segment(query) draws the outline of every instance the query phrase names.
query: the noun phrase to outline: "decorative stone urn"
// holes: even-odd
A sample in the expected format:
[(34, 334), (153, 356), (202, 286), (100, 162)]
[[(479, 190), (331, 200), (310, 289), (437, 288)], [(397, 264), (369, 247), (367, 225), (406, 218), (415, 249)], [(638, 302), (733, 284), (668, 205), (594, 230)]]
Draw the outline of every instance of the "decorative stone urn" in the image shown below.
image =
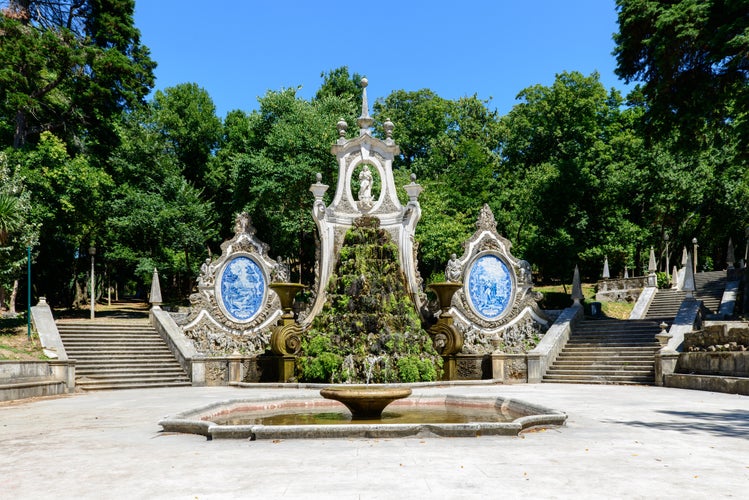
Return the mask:
[(294, 358), (301, 348), (302, 327), (296, 323), (292, 310), (295, 296), (306, 287), (302, 284), (292, 283), (272, 283), (268, 286), (275, 292), (279, 299), (283, 313), (277, 324), (272, 330), (270, 341), (271, 350), (275, 355), (280, 356), (279, 365), (279, 381), (286, 382), (294, 375)]
[(411, 388), (354, 386), (346, 387), (344, 386), (321, 389), (319, 394), (324, 398), (338, 401), (345, 405), (351, 412), (353, 420), (359, 420), (380, 419), (383, 411), (389, 404), (396, 400), (410, 396), (412, 392)]
[(449, 312), (451, 308), (453, 295), (464, 285), (460, 282), (446, 282), (444, 283), (432, 283), (429, 286), (437, 295), (440, 304), (441, 312), (436, 324), (429, 328), (428, 332), (432, 338), (436, 350), (443, 356), (444, 366), (444, 374), (443, 378), (446, 380), (452, 380), (457, 378), (457, 364), (455, 355), (461, 351), (463, 347), (464, 339), (463, 335), (454, 324), (454, 318)]

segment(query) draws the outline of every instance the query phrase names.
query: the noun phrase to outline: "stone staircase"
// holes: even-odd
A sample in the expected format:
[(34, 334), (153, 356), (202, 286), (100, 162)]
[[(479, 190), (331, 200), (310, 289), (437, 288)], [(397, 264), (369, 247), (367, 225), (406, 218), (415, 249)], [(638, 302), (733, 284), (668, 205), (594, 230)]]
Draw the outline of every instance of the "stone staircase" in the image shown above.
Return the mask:
[(574, 328), (569, 340), (553, 364), (543, 378), (543, 382), (601, 384), (637, 384), (650, 385), (654, 384), (654, 355), (660, 347), (654, 336), (660, 332), (659, 321), (651, 320), (622, 320), (608, 319), (582, 321)]
[[(708, 314), (714, 314), (718, 312), (723, 293), (726, 283), (726, 271), (716, 271), (714, 272), (703, 272), (695, 274), (695, 297), (703, 302), (703, 306)], [(657, 291), (651, 303), (645, 316), (646, 319), (673, 319), (677, 314), (679, 307), (685, 296), (685, 292), (680, 291), (673, 289), (661, 289)]]
[(69, 358), (76, 360), (76, 387), (86, 390), (100, 390), (184, 386), (190, 386), (191, 382), (184, 371), (167, 346), (152, 326), (144, 322), (129, 321), (113, 323), (85, 322), (58, 322), (57, 326), (64, 346)]
[(674, 289), (658, 289), (651, 303), (645, 316), (645, 319), (673, 319), (676, 315), (681, 304), (685, 297), (685, 292)]
[(726, 285), (726, 271), (716, 271), (712, 272), (703, 272), (695, 274), (696, 297), (703, 301), (703, 306), (709, 313), (714, 314), (718, 312), (723, 293)]

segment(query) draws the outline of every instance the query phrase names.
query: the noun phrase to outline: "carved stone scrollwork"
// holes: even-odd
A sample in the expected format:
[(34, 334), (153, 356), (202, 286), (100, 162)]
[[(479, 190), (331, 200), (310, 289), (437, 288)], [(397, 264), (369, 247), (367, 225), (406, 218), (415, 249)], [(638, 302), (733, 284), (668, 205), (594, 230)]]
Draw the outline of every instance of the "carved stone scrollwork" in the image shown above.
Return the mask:
[(274, 327), (271, 334), (270, 346), (273, 353), (279, 355), (294, 355), (298, 354), (301, 348), (301, 337), (303, 330), (300, 325), (293, 322), (290, 324), (286, 324)]
[(464, 341), (462, 333), (457, 329), (453, 323), (453, 318), (448, 315), (441, 316), (436, 324), (429, 328), (428, 332), (432, 338), (435, 348), (440, 355), (447, 356), (458, 353), (462, 350)]

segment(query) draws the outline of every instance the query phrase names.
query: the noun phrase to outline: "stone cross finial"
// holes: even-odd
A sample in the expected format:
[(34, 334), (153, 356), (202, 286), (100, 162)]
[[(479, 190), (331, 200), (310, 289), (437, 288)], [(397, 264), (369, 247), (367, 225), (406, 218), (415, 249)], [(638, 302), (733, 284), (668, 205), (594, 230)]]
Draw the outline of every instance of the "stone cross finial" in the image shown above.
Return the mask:
[(572, 286), (571, 297), (575, 305), (579, 305), (584, 298), (581, 285), (581, 280), (578, 266), (576, 265), (574, 270)]
[(607, 256), (605, 256), (605, 258), (603, 268), (602, 278), (605, 279), (609, 279), (610, 277), (609, 263), (608, 262)]
[(369, 116), (368, 112), (368, 108), (367, 93), (366, 88), (368, 85), (368, 81), (366, 78), (362, 78), (361, 82), (362, 88), (362, 113), (357, 122), (360, 128), (360, 136), (369, 135), (371, 126), (374, 120)]

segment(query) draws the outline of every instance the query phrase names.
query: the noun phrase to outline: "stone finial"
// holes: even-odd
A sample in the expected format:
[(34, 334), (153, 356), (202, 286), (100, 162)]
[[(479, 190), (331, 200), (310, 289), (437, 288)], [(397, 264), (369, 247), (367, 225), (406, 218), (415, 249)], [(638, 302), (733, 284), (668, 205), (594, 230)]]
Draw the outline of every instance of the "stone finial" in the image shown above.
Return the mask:
[(413, 173), (410, 174), (411, 183), (404, 186), (403, 187), (409, 197), (409, 202), (413, 202), (417, 201), (418, 197), (423, 189), (420, 185), (416, 183), (416, 175)]
[(392, 141), (392, 133), (394, 128), (394, 124), (388, 117), (385, 122), (383, 124), (383, 128), (385, 132), (387, 141)]
[(160, 287), (158, 272), (156, 268), (154, 268), (152, 279), (150, 295), (150, 303), (154, 306), (158, 306), (163, 302)]
[(695, 281), (694, 272), (691, 255), (687, 252), (687, 260), (684, 266), (684, 275), (683, 282), (681, 285), (681, 290), (686, 292), (686, 298), (693, 298), (696, 288)]
[(626, 265), (624, 267), (624, 279), (628, 279), (629, 277), (628, 269)]
[(657, 271), (657, 267), (655, 255), (653, 246), (651, 246), (650, 249), (648, 268), (648, 272), (650, 273), (654, 273)]
[(315, 198), (316, 202), (322, 202), (325, 193), (329, 187), (328, 185), (322, 184), (322, 174), (318, 172), (316, 175), (316, 183), (312, 184), (309, 189), (312, 193)]
[(495, 218), (491, 209), (488, 204), (485, 203), (482, 208), (475, 224), (477, 229), (484, 229), (492, 231), (496, 231), (497, 224)]
[(236, 235), (247, 233), (246, 234), (254, 235), (256, 231), (252, 224), (251, 218), (247, 212), (243, 212), (236, 215), (234, 231)]
[(688, 259), (688, 253), (686, 245), (683, 248), (681, 263), (682, 268), (683, 267), (685, 266)]
[(731, 238), (729, 238), (729, 240), (727, 250), (727, 256), (726, 260), (728, 268), (728, 269), (732, 269), (734, 268), (735, 260), (734, 249)]
[(671, 276), (672, 286), (672, 288), (677, 289), (679, 288), (679, 284), (678, 271), (676, 264), (675, 266), (674, 264)]
[(650, 250), (648, 268), (647, 287), (657, 287), (657, 274), (656, 276), (657, 267), (654, 250), (654, 249), (651, 245)]
[(607, 256), (605, 256), (605, 260), (604, 261), (602, 278), (605, 279), (609, 279), (610, 277), (609, 263), (608, 262)]
[(362, 78), (361, 82), (362, 88), (362, 112), (361, 116), (357, 119), (357, 123), (360, 129), (360, 136), (366, 135), (370, 135), (370, 127), (372, 126), (373, 120), (369, 115), (368, 110), (368, 106), (367, 93), (366, 89), (368, 85), (368, 81), (366, 78)]
[(345, 119), (342, 118), (341, 117), (337, 123), (337, 128), (339, 135), (339, 142), (341, 141), (345, 141), (345, 135), (347, 131), (348, 127), (348, 124)]
[(576, 265), (574, 270), (572, 286), (571, 297), (575, 305), (579, 305), (584, 298), (583, 292), (582, 291), (581, 280), (578, 266)]

